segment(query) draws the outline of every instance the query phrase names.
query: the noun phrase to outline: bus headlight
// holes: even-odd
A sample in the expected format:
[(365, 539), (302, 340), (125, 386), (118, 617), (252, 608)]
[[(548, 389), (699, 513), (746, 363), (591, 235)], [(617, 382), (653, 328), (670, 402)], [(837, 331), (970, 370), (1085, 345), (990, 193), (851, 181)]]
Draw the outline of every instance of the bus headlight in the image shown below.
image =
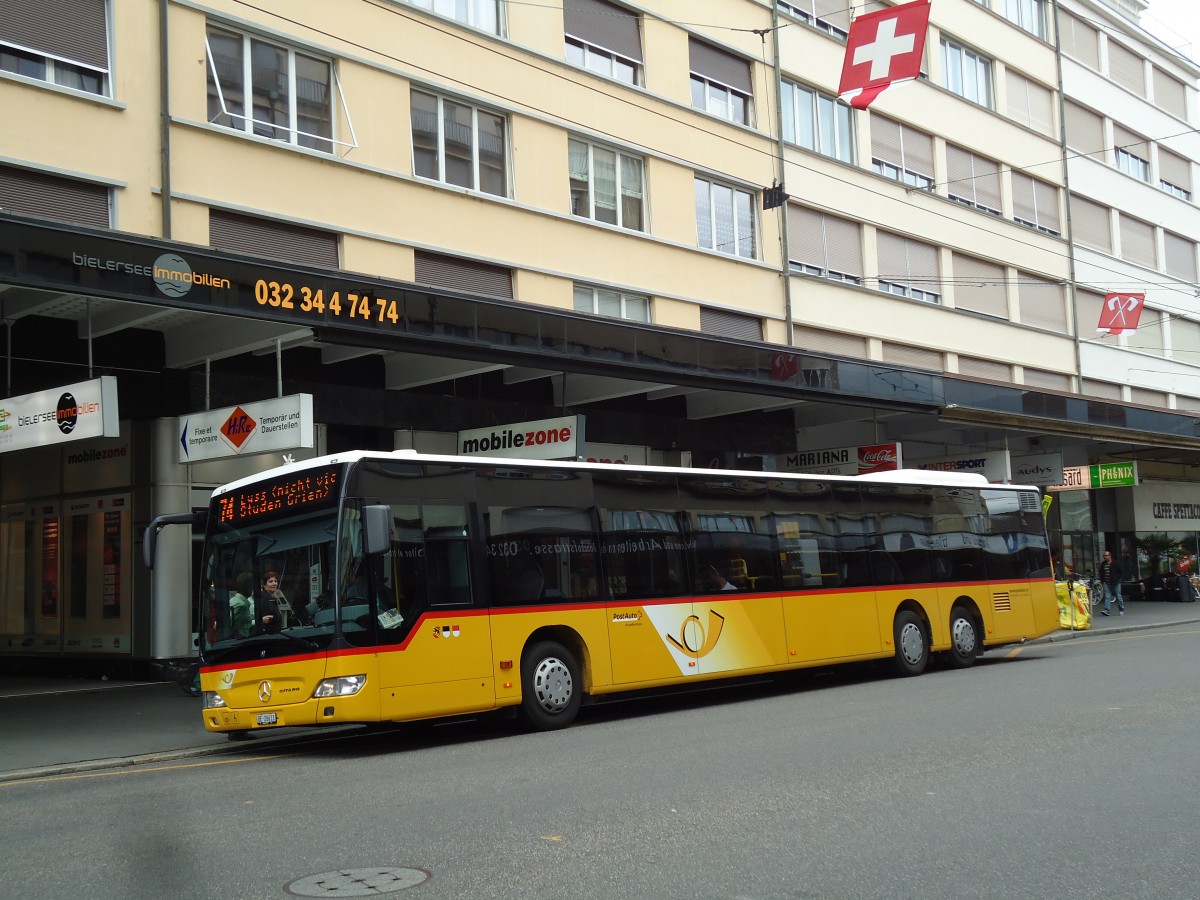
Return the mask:
[(358, 693), (366, 683), (366, 675), (355, 675), (353, 676), (343, 676), (324, 680), (318, 684), (313, 694), (314, 698), (344, 697), (353, 695)]
[(222, 708), (226, 706), (226, 704), (222, 697), (215, 691), (205, 691), (202, 695), (202, 706), (207, 709)]

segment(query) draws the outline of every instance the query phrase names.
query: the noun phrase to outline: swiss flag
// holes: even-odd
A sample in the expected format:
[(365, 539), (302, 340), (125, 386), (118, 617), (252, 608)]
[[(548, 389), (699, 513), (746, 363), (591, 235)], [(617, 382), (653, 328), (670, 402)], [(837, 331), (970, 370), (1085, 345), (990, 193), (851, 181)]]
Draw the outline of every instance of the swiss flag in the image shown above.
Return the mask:
[(930, 10), (930, 0), (919, 0), (855, 17), (850, 28), (838, 95), (856, 108), (864, 109), (885, 89), (893, 84), (913, 80), (919, 77)]
[(1113, 335), (1136, 331), (1145, 300), (1145, 293), (1134, 293), (1114, 292), (1106, 295), (1097, 327), (1097, 332), (1106, 332)]

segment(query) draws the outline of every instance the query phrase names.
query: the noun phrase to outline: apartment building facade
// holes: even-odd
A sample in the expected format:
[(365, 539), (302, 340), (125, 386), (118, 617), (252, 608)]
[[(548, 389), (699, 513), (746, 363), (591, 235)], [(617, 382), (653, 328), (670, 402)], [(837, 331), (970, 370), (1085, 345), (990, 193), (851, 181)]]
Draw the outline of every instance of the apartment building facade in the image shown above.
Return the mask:
[[(241, 0), (0, 0), (0, 164), (0, 282), (8, 405), (110, 377), (118, 426), (88, 440), (9, 448), (0, 454), (0, 653), (178, 656), (188, 652), (192, 547), (186, 536), (165, 536), (154, 576), (134, 564), (143, 525), (156, 513), (202, 506), (212, 485), (280, 462), (279, 452), (189, 459), (189, 424), (207, 412), (292, 397), (311, 405), (311, 433), (286, 451), (295, 457), (356, 447), (454, 450), (460, 431), (565, 417), (587, 425), (582, 455), (626, 461), (785, 468), (798, 453), (899, 445), (906, 464), (999, 466), (1003, 480), (1049, 466), (1047, 485), (1072, 466), (1158, 454), (1173, 474), (1200, 443), (1189, 395), (1163, 374), (1119, 374), (1146, 355), (1146, 336), (1098, 345), (1088, 325), (1109, 270), (1184, 279), (1180, 242), (1195, 240), (1192, 199), (1138, 178), (1174, 218), (1150, 224), (1165, 271), (1122, 254), (1120, 212), (1111, 213), (1112, 247), (1072, 253), (1070, 222), (1078, 201), (1114, 204), (1105, 177), (1130, 180), (1130, 163), (1065, 158), (1062, 135), (1089, 111), (1116, 135), (1109, 72), (1059, 52), (1053, 4), (939, 0), (933, 5), (922, 78), (856, 111), (836, 99), (850, 10), (824, 0), (671, 2), (424, 0), (248, 2)], [(1150, 175), (1195, 155), (1164, 137), (1196, 118), (1196, 67), (1137, 41), (1147, 85), (1169, 76), (1183, 93), (1178, 111), (1156, 107), (1150, 87), (1121, 125), (1150, 140)], [(1134, 531), (1128, 511), (1111, 504), (1090, 530)], [(171, 614), (147, 615), (152, 596), (179, 596)], [(1185, 366), (1171, 344), (1149, 367)], [(784, 189), (784, 204), (764, 209), (764, 188)], [(1080, 0), (1075, 19), (1094, 23), (1097, 8)]]

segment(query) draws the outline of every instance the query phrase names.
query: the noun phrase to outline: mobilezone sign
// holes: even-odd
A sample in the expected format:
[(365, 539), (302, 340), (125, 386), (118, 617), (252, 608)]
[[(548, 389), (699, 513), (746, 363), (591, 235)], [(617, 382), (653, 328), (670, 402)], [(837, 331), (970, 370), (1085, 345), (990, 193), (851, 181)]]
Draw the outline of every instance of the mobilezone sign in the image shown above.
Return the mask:
[(181, 418), (179, 462), (185, 463), (266, 452), (314, 447), (315, 430), (313, 420), (313, 398), (311, 394), (298, 394), (285, 397), (192, 414)]
[(525, 459), (573, 459), (581, 453), (583, 448), (584, 416), (570, 416), (550, 419), (500, 425), (490, 428), (475, 429), (458, 432), (458, 454), (463, 455), (487, 456)]

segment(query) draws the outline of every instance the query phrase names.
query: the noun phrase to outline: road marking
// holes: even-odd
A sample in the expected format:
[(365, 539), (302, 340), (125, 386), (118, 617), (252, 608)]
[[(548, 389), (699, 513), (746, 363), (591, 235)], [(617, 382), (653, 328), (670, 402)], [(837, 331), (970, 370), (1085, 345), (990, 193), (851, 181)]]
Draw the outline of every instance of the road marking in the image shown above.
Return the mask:
[(296, 754), (275, 754), (266, 756), (245, 757), (165, 766), (141, 767), (134, 765), (122, 769), (97, 771), (73, 774), (34, 777), (0, 782), (0, 789), (21, 784), (44, 783), (107, 777), (144, 774), (223, 765), (273, 760)]
[(1016, 657), (1023, 651), (1024, 647), (1016, 647), (1007, 654), (1006, 653), (1006, 658), (1010, 659)]

